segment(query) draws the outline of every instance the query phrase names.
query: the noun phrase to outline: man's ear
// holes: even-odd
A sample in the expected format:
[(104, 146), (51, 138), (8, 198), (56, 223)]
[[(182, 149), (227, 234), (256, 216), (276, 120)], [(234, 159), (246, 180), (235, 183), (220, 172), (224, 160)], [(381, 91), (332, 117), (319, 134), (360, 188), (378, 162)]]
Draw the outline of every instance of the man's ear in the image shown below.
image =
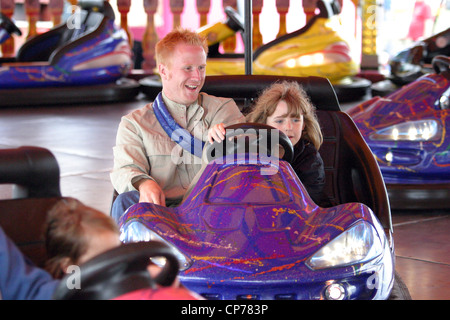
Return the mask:
[(159, 64), (158, 66), (158, 70), (161, 77), (162, 78), (165, 80), (166, 80), (168, 76), (168, 72), (167, 67), (163, 64)]

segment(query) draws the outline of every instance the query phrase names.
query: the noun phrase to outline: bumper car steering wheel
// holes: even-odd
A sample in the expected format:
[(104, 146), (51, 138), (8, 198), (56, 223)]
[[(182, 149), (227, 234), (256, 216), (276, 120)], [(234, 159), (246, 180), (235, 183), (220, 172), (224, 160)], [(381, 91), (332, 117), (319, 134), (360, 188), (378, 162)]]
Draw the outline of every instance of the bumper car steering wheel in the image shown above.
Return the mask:
[[(234, 155), (244, 150), (247, 152), (250, 150), (257, 150), (251, 147), (256, 147), (258, 151), (258, 154), (273, 155), (272, 146), (279, 145), (285, 150), (282, 159), (291, 162), (293, 158), (293, 147), (291, 141), (284, 133), (273, 127), (268, 125), (257, 123), (246, 123), (242, 124), (237, 124), (226, 127), (225, 139), (220, 142), (215, 141), (207, 146), (206, 152), (208, 163), (223, 156)], [(279, 136), (278, 142), (272, 141), (272, 133), (276, 131), (278, 138)], [(238, 138), (242, 135), (245, 139)]]
[(447, 72), (449, 71), (450, 59), (450, 57), (441, 55), (440, 55), (433, 58), (432, 63), (432, 65), (434, 69), (437, 74)]
[(12, 34), (17, 34), (15, 35), (21, 36), (22, 34), (21, 30), (17, 27), (11, 19), (5, 15), (1, 13), (0, 14), (0, 44), (7, 40)]
[[(160, 242), (152, 241), (150, 242), (141, 242), (124, 244), (118, 247), (103, 253), (97, 256), (80, 266), (79, 278), (76, 279), (77, 273), (67, 274), (62, 280), (53, 297), (55, 300), (109, 300), (133, 291), (148, 288), (152, 288), (156, 289), (156, 285), (165, 286), (170, 286), (176, 278), (179, 270), (178, 260), (170, 247)], [(160, 272), (155, 278), (151, 278), (147, 268), (152, 257), (165, 257), (166, 263)], [(79, 279), (79, 287), (69, 288), (70, 283), (76, 284)]]

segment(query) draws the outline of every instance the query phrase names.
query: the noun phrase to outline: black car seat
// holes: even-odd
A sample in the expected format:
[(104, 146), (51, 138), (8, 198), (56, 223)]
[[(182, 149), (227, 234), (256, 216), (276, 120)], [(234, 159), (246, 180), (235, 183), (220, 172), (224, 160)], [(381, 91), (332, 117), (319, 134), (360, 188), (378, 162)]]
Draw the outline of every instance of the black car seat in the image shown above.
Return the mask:
[(58, 201), (62, 198), (60, 190), (60, 173), (58, 164), (53, 154), (46, 149), (35, 147), (22, 147), (13, 149), (0, 149), (0, 184), (13, 185), (12, 199), (0, 199), (0, 225), (4, 231), (16, 244), (21, 251), (37, 265), (42, 267), (45, 263), (46, 255), (43, 233), (47, 211)]
[(107, 21), (115, 19), (115, 15), (111, 6), (107, 1), (91, 0), (82, 0), (77, 2), (80, 7), (80, 12), (76, 12), (65, 22), (47, 32), (34, 37), (25, 42), (19, 50), (16, 59), (17, 62), (49, 62), (50, 64), (57, 61), (64, 52), (73, 47), (94, 37), (101, 32), (105, 28)]

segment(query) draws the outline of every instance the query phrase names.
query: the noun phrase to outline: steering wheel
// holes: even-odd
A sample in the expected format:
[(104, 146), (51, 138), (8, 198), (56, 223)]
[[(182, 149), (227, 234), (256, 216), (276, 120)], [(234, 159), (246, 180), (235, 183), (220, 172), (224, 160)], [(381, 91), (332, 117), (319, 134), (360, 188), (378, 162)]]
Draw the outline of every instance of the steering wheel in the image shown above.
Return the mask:
[(241, 17), (235, 9), (229, 6), (227, 6), (224, 11), (225, 11), (227, 17), (227, 21), (225, 23), (229, 28), (236, 32), (244, 32), (245, 26), (244, 28), (244, 23)]
[(442, 73), (449, 70), (450, 58), (450, 57), (441, 55), (434, 57), (432, 61), (432, 65), (434, 69), (437, 74)]
[[(79, 274), (73, 273), (65, 276), (56, 290), (53, 298), (59, 300), (106, 300), (114, 298), (126, 293), (146, 288), (156, 288), (156, 284), (163, 286), (170, 286), (175, 280), (179, 270), (178, 260), (172, 250), (169, 246), (160, 242), (152, 241), (148, 242), (127, 243), (98, 255), (80, 266)], [(157, 276), (153, 279), (150, 275), (147, 269), (151, 257), (162, 257), (166, 258), (166, 262), (163, 268)], [(78, 280), (79, 288), (75, 287)]]
[(409, 49), (405, 50), (401, 52), (391, 59), (389, 63), (391, 70), (392, 80), (395, 84), (400, 85), (407, 84), (414, 81), (419, 77), (423, 75), (422, 61), (425, 55), (426, 49), (425, 45), (422, 43), (420, 43)]
[(10, 18), (5, 15), (1, 13), (0, 14), (0, 28), (2, 28), (8, 32), (11, 36), (14, 33), (21, 37), (22, 33), (21, 31)]
[[(282, 159), (291, 162), (293, 158), (293, 147), (291, 141), (284, 133), (273, 127), (265, 124), (255, 123), (244, 123), (242, 124), (237, 124), (226, 127), (226, 132), (224, 140), (220, 142), (215, 141), (211, 144), (208, 144), (206, 149), (207, 159), (210, 162), (223, 156), (236, 154), (242, 150), (252, 150), (251, 146), (257, 146), (258, 154), (273, 155), (272, 145), (280, 145), (284, 150), (284, 155)], [(272, 134), (275, 130), (279, 138), (277, 142), (272, 142)], [(246, 138), (245, 139), (237, 138), (242, 135)], [(252, 139), (252, 134), (256, 137)], [(220, 150), (223, 152), (215, 152)], [(261, 142), (267, 142), (264, 144)]]

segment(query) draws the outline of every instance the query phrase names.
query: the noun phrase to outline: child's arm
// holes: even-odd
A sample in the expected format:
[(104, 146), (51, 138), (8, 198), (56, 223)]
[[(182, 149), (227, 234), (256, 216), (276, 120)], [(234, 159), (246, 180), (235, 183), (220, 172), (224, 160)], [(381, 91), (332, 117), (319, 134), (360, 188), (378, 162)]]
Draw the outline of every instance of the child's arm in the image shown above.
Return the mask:
[(225, 136), (225, 131), (226, 133), (225, 127), (223, 123), (219, 123), (210, 128), (208, 132), (208, 141), (211, 143), (213, 143), (213, 141), (220, 142), (224, 140)]

